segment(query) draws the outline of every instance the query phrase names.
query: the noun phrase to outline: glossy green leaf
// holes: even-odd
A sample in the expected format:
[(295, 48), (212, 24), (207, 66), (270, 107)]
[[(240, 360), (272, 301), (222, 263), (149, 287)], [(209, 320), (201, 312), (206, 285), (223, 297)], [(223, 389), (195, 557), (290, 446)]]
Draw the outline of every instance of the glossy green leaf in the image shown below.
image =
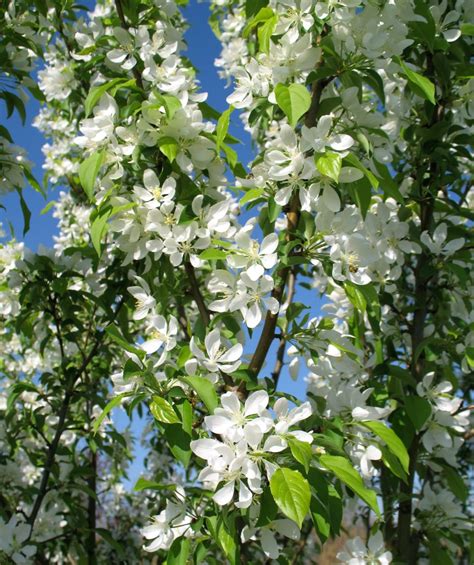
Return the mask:
[(174, 540), (166, 555), (166, 565), (185, 565), (189, 562), (188, 559), (190, 552), (191, 546), (191, 542), (189, 538), (185, 537), (180, 537)]
[(87, 118), (90, 114), (92, 110), (99, 101), (102, 96), (107, 92), (113, 90), (114, 92), (120, 87), (135, 86), (135, 79), (119, 78), (115, 78), (105, 83), (95, 87), (92, 87), (87, 96), (84, 105), (85, 117)]
[(175, 490), (177, 485), (171, 484), (168, 485), (159, 483), (140, 477), (137, 481), (133, 488), (134, 491), (151, 490)]
[(290, 450), (295, 460), (301, 464), (304, 468), (308, 473), (312, 457), (312, 452), (311, 445), (305, 442), (303, 442), (293, 437), (289, 436), (287, 439)]
[(401, 440), (393, 430), (385, 425), (383, 422), (377, 421), (373, 421), (369, 422), (364, 422), (363, 425), (375, 433), (378, 437), (382, 439), (390, 450), (399, 460), (405, 472), (408, 474), (409, 468), (409, 456), (405, 446)]
[(100, 258), (102, 250), (102, 245), (101, 245), (103, 237), (108, 229), (108, 219), (110, 218), (112, 211), (110, 207), (108, 207), (103, 210), (99, 211), (91, 216), (92, 221), (90, 235), (93, 246), (96, 252)]
[(401, 67), (404, 75), (407, 79), (412, 90), (418, 95), (424, 98), (433, 104), (436, 104), (435, 93), (435, 85), (426, 77), (410, 69), (400, 58), (396, 58), (396, 60)]
[(458, 498), (463, 502), (465, 502), (469, 495), (469, 489), (466, 483), (463, 479), (458, 470), (452, 468), (444, 464), (443, 469), (443, 473), (446, 478), (449, 488), (455, 495)]
[(165, 399), (161, 397), (157, 396), (153, 396), (152, 402), (150, 405), (150, 410), (155, 419), (163, 423), (169, 424), (180, 423), (180, 420), (177, 415), (170, 403)]
[(332, 152), (328, 152), (323, 154), (316, 157), (316, 167), (321, 174), (337, 182), (338, 181), (342, 166), (342, 159), (340, 154)]
[(218, 397), (213, 384), (209, 381), (201, 377), (183, 377), (181, 380), (190, 386), (196, 392), (199, 397), (203, 402), (212, 414), (219, 403)]
[(179, 151), (179, 145), (177, 141), (173, 138), (169, 136), (166, 136), (159, 139), (157, 143), (160, 150), (168, 159), (172, 163), (175, 159)]
[(21, 189), (18, 189), (17, 191), (19, 195), (20, 201), (20, 206), (22, 211), (24, 223), (23, 232), (23, 236), (27, 235), (25, 234), (30, 230), (31, 213), (27, 204), (23, 196)]
[(259, 198), (264, 195), (265, 190), (262, 188), (255, 188), (247, 191), (244, 195), (240, 200), (240, 205), (242, 206), (248, 202), (250, 202)]
[(380, 516), (380, 510), (378, 506), (376, 492), (366, 487), (361, 477), (347, 458), (338, 456), (326, 455), (322, 455), (320, 458), (320, 463), (351, 489), (363, 500)]
[(352, 166), (361, 171), (367, 178), (374, 189), (378, 188), (379, 184), (379, 181), (375, 175), (367, 168), (363, 165), (356, 155), (350, 153), (343, 158), (343, 164)]
[(223, 112), (219, 119), (217, 123), (216, 130), (216, 150), (218, 154), (225, 139), (228, 132), (230, 121), (230, 117), (234, 109), (232, 105), (228, 109)]
[(191, 458), (191, 452), (190, 448), (191, 436), (188, 432), (183, 429), (183, 425), (179, 424), (161, 424), (163, 428), (165, 438), (172, 453), (177, 460), (187, 467)]
[(214, 516), (206, 518), (207, 525), (212, 536), (221, 548), (231, 565), (240, 565), (240, 542), (235, 525), (235, 517), (228, 517), (226, 522), (222, 515), (218, 516), (220, 517)]
[(278, 15), (275, 15), (265, 21), (265, 23), (258, 28), (258, 34), (259, 50), (264, 53), (269, 54), (270, 48), (270, 41), (273, 34), (278, 23)]
[(274, 473), (270, 481), (270, 486), (271, 492), (276, 503), (285, 516), (297, 523), (300, 528), (309, 510), (311, 495), (309, 484), (300, 472), (286, 468), (279, 468)]
[(95, 152), (85, 159), (79, 166), (79, 176), (80, 182), (90, 202), (92, 202), (94, 198), (94, 188), (98, 173), (103, 163), (105, 155), (104, 150), (97, 152)]
[(95, 420), (92, 429), (94, 434), (96, 434), (98, 429), (103, 421), (112, 410), (117, 407), (121, 405), (122, 401), (125, 397), (130, 396), (127, 392), (119, 395), (115, 397), (110, 401), (107, 404), (99, 416)]
[(309, 109), (311, 105), (311, 96), (307, 88), (300, 84), (292, 84), (288, 86), (280, 83), (276, 85), (275, 90), (274, 89), (276, 100), (278, 105), (286, 115), (291, 126), (295, 127), (299, 120)]
[(258, 26), (264, 23), (270, 19), (274, 17), (274, 12), (271, 7), (264, 6), (252, 17), (245, 27), (242, 32), (242, 37), (247, 38), (253, 29)]
[(203, 251), (199, 254), (199, 258), (205, 260), (221, 260), (226, 259), (228, 253), (222, 250), (213, 248), (208, 248)]
[(407, 414), (413, 424), (418, 431), (422, 429), (428, 419), (431, 415), (432, 411), (431, 406), (428, 400), (419, 396), (411, 395), (413, 396), (406, 396), (404, 401)]

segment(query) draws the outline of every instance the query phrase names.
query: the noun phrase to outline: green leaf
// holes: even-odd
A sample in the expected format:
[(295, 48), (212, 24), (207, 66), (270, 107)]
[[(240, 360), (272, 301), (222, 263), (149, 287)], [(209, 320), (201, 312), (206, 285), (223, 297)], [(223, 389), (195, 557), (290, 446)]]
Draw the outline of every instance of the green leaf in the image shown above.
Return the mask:
[(406, 483), (408, 478), (406, 473), (402, 467), (400, 463), (398, 458), (385, 446), (380, 446), (382, 454), (382, 460), (386, 467), (396, 476), (402, 480)]
[(450, 489), (455, 495), (458, 498), (465, 503), (469, 495), (469, 491), (468, 487), (465, 482), (460, 475), (459, 471), (447, 466), (443, 466), (443, 474), (445, 475), (448, 485)]
[(124, 349), (132, 353), (136, 354), (139, 358), (143, 359), (145, 353), (143, 350), (136, 347), (129, 343), (120, 333), (116, 326), (111, 325), (106, 328), (106, 332), (110, 338)]
[(379, 325), (381, 318), (381, 308), (378, 294), (376, 289), (374, 285), (372, 283), (365, 285), (357, 285), (357, 290), (364, 296), (366, 304), (366, 309), (370, 324), (375, 333), (379, 333), (380, 329)]
[(166, 558), (166, 565), (186, 565), (188, 562), (188, 558), (190, 551), (191, 546), (191, 542), (189, 538), (185, 537), (181, 537), (174, 540), (170, 548), (167, 553)]
[(179, 151), (179, 145), (177, 141), (173, 138), (169, 136), (166, 136), (159, 139), (157, 143), (160, 150), (168, 159), (172, 163), (175, 159)]
[(210, 533), (217, 543), (222, 549), (225, 555), (229, 560), (232, 565), (240, 565), (240, 540), (239, 540), (235, 525), (235, 517), (228, 517), (226, 522), (222, 516), (214, 516), (206, 518), (206, 520)]
[(362, 74), (364, 81), (372, 88), (379, 98), (382, 104), (385, 105), (385, 99), (384, 86), (383, 81), (380, 75), (373, 69), (365, 69)]
[(82, 162), (79, 167), (79, 176), (80, 182), (90, 202), (93, 202), (94, 185), (99, 171), (103, 163), (106, 151), (102, 150), (91, 155)]
[(30, 170), (27, 166), (24, 166), (23, 169), (25, 176), (32, 188), (41, 194), (42, 194), (42, 196), (46, 198), (46, 194), (44, 190), (34, 176)]
[(180, 420), (177, 415), (170, 403), (165, 399), (161, 397), (157, 396), (153, 396), (152, 404), (151, 402), (150, 406), (150, 410), (155, 419), (163, 423), (170, 424), (180, 423)]
[(405, 472), (408, 474), (409, 470), (409, 456), (405, 446), (401, 440), (393, 430), (385, 425), (383, 422), (375, 421), (365, 422), (362, 424), (372, 431), (383, 440), (392, 453), (398, 458)]
[(469, 36), (474, 36), (474, 24), (472, 23), (462, 23), (460, 27), (462, 35)]
[(277, 202), (273, 199), (269, 199), (268, 202), (268, 218), (270, 222), (274, 223), (279, 216), (282, 211), (282, 207), (276, 203)]
[(177, 97), (170, 95), (162, 95), (155, 92), (155, 97), (160, 107), (164, 107), (165, 109), (168, 120), (171, 120), (178, 109), (179, 110), (182, 106), (180, 101)]
[(279, 468), (274, 473), (270, 481), (270, 489), (276, 503), (285, 516), (291, 519), (301, 528), (303, 522), (310, 508), (311, 493), (309, 485), (307, 481), (300, 472), (285, 468)]
[(212, 414), (219, 403), (218, 397), (213, 384), (209, 381), (201, 377), (183, 377), (181, 380), (187, 384), (196, 392), (199, 397), (203, 402)]
[(232, 170), (238, 165), (238, 155), (236, 151), (228, 145), (226, 143), (222, 143), (221, 147), (223, 150), (225, 154), (228, 163)]
[(404, 401), (407, 414), (409, 418), (417, 430), (421, 430), (428, 419), (431, 415), (432, 411), (429, 401), (424, 398), (417, 396), (413, 395), (411, 396), (406, 396)]
[(370, 181), (366, 178), (363, 178), (344, 185), (345, 189), (349, 192), (351, 198), (360, 210), (364, 221), (371, 203), (372, 194)]
[(222, 250), (213, 248), (210, 248), (203, 251), (199, 254), (199, 258), (205, 260), (221, 260), (226, 259), (228, 253)]
[(24, 237), (29, 230), (30, 228), (31, 213), (25, 200), (24, 199), (21, 189), (17, 189), (20, 199), (20, 206), (22, 211), (24, 222), (23, 235)]
[(379, 185), (379, 182), (377, 178), (370, 170), (366, 168), (354, 154), (350, 153), (343, 158), (343, 163), (354, 167), (361, 171), (367, 178), (374, 189), (377, 189)]
[(397, 185), (393, 180), (387, 167), (384, 165), (376, 161), (374, 161), (376, 167), (379, 174), (382, 178), (380, 182), (381, 182), (381, 187), (383, 191), (388, 197), (392, 197), (399, 203), (403, 205), (404, 203), (404, 198), (399, 189)]
[(252, 30), (256, 27), (270, 19), (274, 16), (273, 10), (269, 7), (262, 7), (256, 14), (247, 24), (244, 29), (242, 33), (242, 38), (247, 38)]
[(320, 458), (320, 463), (350, 488), (375, 511), (378, 516), (380, 516), (380, 510), (378, 506), (376, 493), (366, 487), (361, 477), (353, 467), (349, 460), (344, 457), (328, 455), (322, 455)]
[(328, 152), (323, 154), (316, 157), (316, 166), (319, 172), (323, 175), (328, 177), (337, 182), (338, 181), (342, 166), (342, 159), (339, 153)]
[(328, 514), (325, 508), (317, 498), (313, 497), (310, 504), (310, 512), (313, 523), (319, 538), (323, 544), (326, 542), (330, 535), (331, 527), (329, 520)]
[(269, 1), (270, 0), (246, 0), (245, 5), (245, 10), (246, 18), (248, 19), (255, 15), (255, 14), (259, 12), (260, 9), (268, 5)]
[(53, 200), (53, 201), (48, 202), (48, 204), (40, 211), (40, 215), (44, 215), (48, 213), (51, 208), (53, 208), (56, 203), (57, 202)]
[(149, 489), (154, 490), (161, 490), (165, 489), (170, 490), (175, 490), (177, 485), (171, 484), (167, 485), (148, 480), (142, 477), (137, 480), (137, 481), (133, 488), (134, 491), (140, 491)]
[(191, 435), (184, 430), (182, 425), (178, 424), (162, 424), (165, 438), (172, 453), (176, 459), (182, 463), (186, 467), (188, 466), (191, 456), (190, 443), (191, 439)]
[(271, 493), (270, 489), (267, 485), (264, 489), (260, 499), (260, 510), (259, 517), (257, 522), (256, 527), (262, 527), (267, 525), (277, 518), (278, 508)]
[(349, 281), (344, 281), (344, 290), (346, 294), (350, 301), (356, 309), (362, 313), (366, 312), (367, 303), (364, 294), (360, 291), (359, 286), (354, 284)]
[(294, 128), (303, 114), (304, 115), (309, 110), (311, 103), (311, 96), (306, 87), (300, 84), (291, 84), (290, 87), (280, 83), (275, 86), (275, 95), (278, 106), (279, 106), (288, 118), (290, 125)]
[(97, 212), (92, 214), (93, 219), (92, 222), (90, 235), (91, 241), (98, 256), (100, 258), (102, 249), (101, 243), (104, 235), (108, 229), (108, 224), (107, 222), (112, 213), (112, 209), (110, 207), (106, 207), (106, 208)]
[(465, 350), (465, 354), (468, 365), (472, 368), (474, 368), (474, 347), (467, 346)]
[(87, 118), (90, 114), (92, 110), (99, 101), (104, 94), (110, 90), (114, 89), (114, 93), (120, 87), (135, 86), (135, 79), (116, 78), (103, 84), (96, 87), (92, 87), (88, 94), (84, 103), (85, 117)]
[(278, 15), (275, 15), (270, 18), (262, 25), (258, 29), (258, 33), (259, 51), (264, 53), (269, 54), (270, 48), (270, 40), (273, 34), (278, 23)]
[(264, 193), (265, 192), (263, 188), (255, 188), (248, 190), (245, 194), (240, 200), (240, 206), (242, 206), (248, 202), (255, 200), (261, 197)]
[(94, 423), (92, 428), (94, 436), (96, 434), (99, 427), (108, 414), (115, 408), (120, 405), (122, 400), (126, 397), (131, 395), (128, 393), (124, 393), (115, 397), (107, 404), (102, 412), (97, 418)]
[(395, 60), (401, 67), (405, 76), (408, 80), (410, 86), (414, 93), (424, 98), (433, 104), (436, 104), (435, 93), (435, 85), (426, 77), (410, 69), (398, 56)]
[(216, 150), (219, 155), (219, 153), (222, 145), (228, 132), (230, 121), (230, 117), (234, 109), (235, 108), (231, 105), (228, 109), (223, 112), (219, 119), (217, 123), (216, 132)]
[(303, 442), (293, 437), (289, 436), (287, 439), (291, 452), (295, 460), (301, 464), (304, 468), (307, 474), (308, 473), (312, 457), (312, 452), (311, 445), (305, 442)]

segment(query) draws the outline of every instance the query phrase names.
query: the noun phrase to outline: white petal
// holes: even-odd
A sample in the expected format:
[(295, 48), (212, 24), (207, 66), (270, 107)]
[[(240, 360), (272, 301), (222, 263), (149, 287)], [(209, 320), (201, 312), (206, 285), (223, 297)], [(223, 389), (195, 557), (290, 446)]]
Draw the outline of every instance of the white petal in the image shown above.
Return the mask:
[(206, 349), (211, 359), (215, 359), (219, 350), (221, 343), (220, 337), (220, 333), (218, 329), (214, 329), (208, 334), (205, 339), (205, 343)]
[(126, 52), (120, 49), (113, 49), (107, 53), (107, 58), (112, 62), (116, 64), (120, 64), (121, 63), (125, 60), (127, 56)]
[(214, 494), (213, 499), (219, 506), (224, 506), (230, 503), (233, 497), (235, 484), (234, 481), (228, 483)]
[(252, 281), (256, 281), (264, 275), (264, 269), (262, 265), (254, 263), (247, 268), (246, 272), (248, 276)]
[(210, 431), (216, 434), (224, 435), (228, 431), (232, 425), (232, 422), (227, 418), (223, 416), (215, 415), (210, 416), (206, 416), (205, 421), (206, 425)]
[(235, 503), (235, 506), (239, 508), (248, 508), (252, 501), (252, 493), (244, 483), (240, 480), (239, 487), (239, 501)]
[(338, 151), (343, 151), (349, 149), (354, 143), (353, 138), (348, 135), (344, 134), (339, 134), (341, 135), (336, 135), (332, 137), (329, 143), (330, 147)]
[(190, 446), (191, 450), (199, 457), (203, 459), (208, 460), (212, 459), (216, 454), (216, 449), (220, 447), (223, 443), (213, 439), (205, 438), (199, 440), (191, 441)]
[(267, 392), (263, 390), (259, 390), (251, 394), (247, 399), (245, 403), (245, 407), (244, 412), (245, 416), (257, 414), (259, 415), (268, 407), (269, 397)]
[(241, 344), (237, 344), (233, 346), (228, 350), (228, 351), (221, 356), (219, 358), (219, 363), (227, 363), (231, 362), (231, 363), (240, 359), (242, 355), (243, 349), (242, 345)]
[(278, 237), (276, 233), (272, 233), (272, 234), (267, 235), (263, 240), (261, 244), (260, 251), (261, 254), (267, 254), (274, 253), (276, 250), (278, 246)]
[(228, 392), (223, 394), (221, 398), (221, 406), (230, 412), (235, 414), (240, 412), (240, 402), (238, 396), (235, 392)]

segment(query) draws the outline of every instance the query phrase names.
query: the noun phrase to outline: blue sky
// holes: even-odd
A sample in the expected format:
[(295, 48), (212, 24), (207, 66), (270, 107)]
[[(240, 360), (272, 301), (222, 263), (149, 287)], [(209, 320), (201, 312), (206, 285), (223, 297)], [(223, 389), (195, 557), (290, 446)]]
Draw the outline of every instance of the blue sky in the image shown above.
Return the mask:
[[(209, 93), (208, 103), (220, 111), (225, 110), (228, 106), (226, 99), (231, 90), (225, 88), (225, 82), (219, 78), (213, 62), (220, 52), (220, 44), (212, 32), (207, 22), (209, 15), (209, 3), (192, 0), (184, 12), (190, 26), (185, 36), (188, 44), (187, 55), (198, 70), (198, 76), (202, 89)], [(47, 200), (28, 186), (24, 191), (24, 197), (32, 213), (30, 230), (24, 239), (27, 246), (35, 251), (40, 244), (51, 246), (53, 242), (53, 235), (57, 232), (56, 221), (52, 216), (51, 211), (43, 215), (39, 214), (48, 201), (57, 198), (57, 189), (48, 192)], [(16, 114), (9, 119), (7, 125), (16, 143), (26, 149), (29, 159), (34, 163), (33, 174), (40, 180), (43, 176), (42, 164), (43, 158), (41, 150), (44, 139), (38, 130), (30, 125), (38, 112), (40, 105), (32, 98), (27, 104), (27, 120), (24, 127)], [(22, 240), (23, 218), (17, 193), (0, 196), (0, 203), (6, 207), (7, 211), (0, 209), (0, 219), (6, 229), (8, 220), (13, 225), (17, 238)], [(252, 157), (249, 135), (244, 131), (237, 113), (233, 112), (230, 132), (244, 142), (236, 147), (241, 161), (246, 165)], [(279, 389), (304, 398), (305, 386), (302, 378), (295, 384), (284, 369)], [(310, 303), (315, 299), (315, 294), (300, 289), (296, 299)], [(141, 457), (138, 457), (130, 471), (132, 485), (140, 473)], [(116, 410), (114, 417), (120, 427), (126, 426), (126, 418)], [(5, 123), (6, 117), (3, 106), (0, 110), (0, 122)], [(136, 436), (140, 433), (138, 421), (131, 427)], [(275, 343), (269, 355), (270, 360), (274, 359)], [(249, 345), (250, 351), (255, 341), (255, 337)]]

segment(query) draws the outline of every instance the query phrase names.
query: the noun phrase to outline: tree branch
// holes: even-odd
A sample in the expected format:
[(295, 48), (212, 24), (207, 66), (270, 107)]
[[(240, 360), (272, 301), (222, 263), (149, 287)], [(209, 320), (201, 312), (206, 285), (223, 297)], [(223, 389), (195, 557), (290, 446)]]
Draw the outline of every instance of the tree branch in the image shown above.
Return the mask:
[[(256, 377), (257, 377), (264, 363), (275, 334), (275, 330), (278, 318), (278, 313), (274, 314), (268, 312), (266, 316), (264, 326), (254, 354), (249, 365), (249, 371)], [(317, 81), (313, 84), (311, 105), (305, 117), (305, 123), (306, 127), (314, 127), (317, 123), (317, 113), (320, 103), (321, 96), (325, 87), (332, 81), (333, 77), (328, 77)], [(295, 240), (296, 232), (300, 217), (300, 203), (298, 194), (294, 193), (290, 201), (289, 209), (286, 215), (287, 220), (286, 241), (290, 242)], [(274, 288), (271, 296), (281, 303), (289, 275), (291, 271), (290, 267), (283, 267), (277, 273), (277, 277), (280, 281)], [(322, 64), (322, 59), (318, 65), (318, 69)]]
[[(56, 431), (53, 439), (49, 446), (37, 496), (31, 512), (26, 522), (31, 526), (28, 541), (32, 536), (34, 525), (41, 507), (43, 501), (48, 491), (48, 483), (61, 437), (66, 428), (66, 420), (70, 404), (73, 396), (75, 384), (85, 371), (96, 354), (103, 339), (106, 334), (104, 329), (97, 337), (94, 344), (89, 353), (80, 366), (77, 371), (66, 385), (66, 390), (59, 412), (58, 422), (56, 427)], [(109, 326), (115, 320), (124, 302), (123, 298), (117, 308), (112, 320), (109, 322)]]
[[(418, 558), (418, 552), (419, 536), (412, 536), (413, 490), (420, 439), (420, 435), (416, 434), (409, 448), (410, 465), (407, 483), (401, 481), (400, 488), (401, 500), (399, 505), (397, 539), (397, 555), (402, 562), (411, 565), (415, 565)], [(431, 254), (424, 250), (418, 258), (414, 272), (415, 283), (414, 294), (415, 313), (410, 330), (411, 340), (411, 359), (410, 368), (413, 376), (417, 382), (421, 381), (424, 375), (424, 358), (423, 353), (419, 354), (418, 349), (423, 340), (428, 310), (428, 299), (429, 291), (426, 272), (431, 260)], [(420, 222), (419, 233), (430, 230), (433, 220), (436, 195), (436, 180), (439, 175), (438, 162), (433, 160), (430, 154), (429, 173), (423, 180), (423, 175), (417, 175), (420, 188)], [(429, 129), (444, 118), (444, 106), (440, 101), (433, 110), (432, 118), (427, 125)], [(434, 67), (431, 54), (427, 55), (427, 68), (434, 75)]]
[(205, 326), (208, 326), (210, 322), (210, 315), (206, 306), (204, 300), (200, 291), (194, 268), (189, 261), (184, 263), (186, 273), (188, 277), (190, 284), (190, 290), (194, 300), (198, 308), (200, 315)]

